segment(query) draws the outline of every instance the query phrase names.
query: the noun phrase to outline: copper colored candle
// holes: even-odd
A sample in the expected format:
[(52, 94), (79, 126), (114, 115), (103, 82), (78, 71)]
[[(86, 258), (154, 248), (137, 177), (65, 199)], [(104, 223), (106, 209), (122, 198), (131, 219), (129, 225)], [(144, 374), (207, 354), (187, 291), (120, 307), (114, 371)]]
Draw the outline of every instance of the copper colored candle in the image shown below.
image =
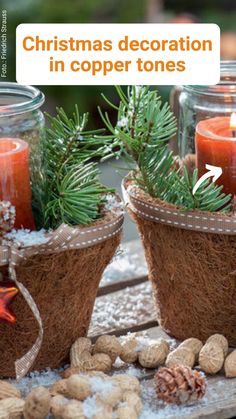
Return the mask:
[(236, 194), (236, 147), (235, 128), (232, 124), (232, 119), (229, 117), (222, 116), (200, 121), (197, 125), (195, 138), (197, 158), (197, 165), (199, 172), (199, 178), (206, 172), (206, 164), (221, 167), (223, 172), (217, 182), (218, 185), (223, 185), (223, 191), (226, 193)]
[(16, 212), (16, 219), (14, 227), (18, 229), (23, 227), (31, 230), (35, 230), (35, 225), (32, 212), (31, 203), (31, 190), (30, 185), (29, 162), (29, 146), (25, 141), (14, 138), (0, 138), (0, 201), (10, 201), (15, 206)]

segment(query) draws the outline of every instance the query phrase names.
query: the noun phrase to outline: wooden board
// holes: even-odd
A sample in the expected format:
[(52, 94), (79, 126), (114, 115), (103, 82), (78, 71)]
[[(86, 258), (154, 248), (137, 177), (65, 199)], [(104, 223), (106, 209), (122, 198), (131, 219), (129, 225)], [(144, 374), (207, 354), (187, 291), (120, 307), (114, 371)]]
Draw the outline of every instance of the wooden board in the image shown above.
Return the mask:
[(144, 330), (153, 326), (157, 325), (155, 313), (155, 309), (152, 294), (151, 285), (149, 282), (145, 282), (138, 285), (127, 287), (122, 290), (98, 297), (95, 304), (89, 331), (89, 336), (95, 336), (106, 333), (120, 335), (132, 331)]
[[(155, 383), (154, 378), (155, 370), (148, 370), (137, 366), (135, 367), (126, 366), (121, 370), (125, 373), (136, 375), (140, 379), (141, 387), (142, 401), (144, 406), (142, 419), (196, 419), (200, 418), (211, 419), (220, 419), (233, 418), (236, 414), (236, 379), (225, 379), (223, 372), (222, 372), (214, 376), (207, 376), (207, 392), (202, 400), (191, 405), (178, 406), (165, 404), (162, 402), (158, 401), (155, 392)], [(154, 327), (144, 332), (146, 337), (154, 340), (163, 338), (168, 340), (173, 350), (180, 343), (169, 336), (159, 327)], [(117, 372), (114, 368), (113, 373)]]
[(114, 334), (118, 336), (130, 332), (144, 330), (157, 325), (155, 310), (152, 294), (151, 285), (148, 281), (147, 272), (147, 267), (142, 246), (140, 240), (135, 240), (122, 245), (113, 261), (104, 273), (96, 301), (90, 326), (89, 334), (92, 338), (105, 333)]
[(105, 271), (102, 279), (100, 285), (99, 295), (104, 295), (104, 294), (116, 291), (128, 286), (136, 285), (140, 283), (148, 280), (147, 275), (148, 272), (143, 249), (142, 245), (140, 240), (136, 240), (125, 243), (122, 243), (114, 258), (112, 262)]

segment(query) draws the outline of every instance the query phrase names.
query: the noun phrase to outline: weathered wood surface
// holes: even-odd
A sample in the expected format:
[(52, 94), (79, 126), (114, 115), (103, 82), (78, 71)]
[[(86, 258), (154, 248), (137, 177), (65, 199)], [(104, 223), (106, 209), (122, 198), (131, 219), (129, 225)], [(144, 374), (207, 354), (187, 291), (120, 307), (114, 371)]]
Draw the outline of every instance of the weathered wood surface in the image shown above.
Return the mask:
[(151, 285), (148, 281), (146, 264), (143, 250), (140, 240), (135, 240), (122, 245), (110, 266), (106, 270), (102, 279), (98, 295), (95, 305), (89, 331), (89, 335), (93, 337), (105, 333), (119, 335), (127, 333), (146, 329), (157, 325), (155, 313), (155, 309), (152, 294)]
[(133, 241), (122, 243), (113, 260), (111, 264), (107, 268), (104, 273), (103, 277), (101, 281), (98, 295), (101, 295), (120, 290), (121, 289), (127, 286), (136, 285), (140, 283), (148, 280), (147, 275), (148, 272), (143, 249), (142, 245), (140, 240), (133, 240)]
[(131, 287), (125, 288), (122, 290), (105, 295), (97, 298), (94, 309), (90, 326), (89, 333), (90, 336), (95, 336), (106, 333), (119, 335), (124, 334), (128, 331), (134, 331), (147, 329), (149, 327), (156, 325), (156, 320), (154, 304), (152, 296), (151, 285), (148, 281)]

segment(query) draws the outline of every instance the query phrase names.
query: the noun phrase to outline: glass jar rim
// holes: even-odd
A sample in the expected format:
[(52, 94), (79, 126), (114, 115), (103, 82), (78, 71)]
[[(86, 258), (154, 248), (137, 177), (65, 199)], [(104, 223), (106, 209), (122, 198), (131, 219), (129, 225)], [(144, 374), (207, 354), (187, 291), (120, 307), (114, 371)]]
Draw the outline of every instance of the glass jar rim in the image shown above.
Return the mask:
[[(225, 96), (225, 94), (229, 94), (236, 97), (236, 65), (236, 61), (221, 61), (220, 66), (221, 75), (221, 79), (217, 85), (210, 85), (206, 86), (198, 85), (183, 85), (183, 89), (191, 93), (196, 94), (215, 96)], [(233, 84), (231, 78), (230, 80), (230, 75), (235, 77), (234, 83)], [(218, 87), (218, 90), (216, 86), (222, 86), (221, 91)], [(225, 90), (222, 88), (225, 87)]]
[(0, 95), (11, 95), (13, 99), (14, 96), (19, 98), (22, 97), (22, 101), (14, 103), (0, 105), (0, 116), (10, 116), (32, 111), (41, 107), (45, 100), (44, 94), (38, 89), (32, 86), (27, 86), (12, 82), (0, 82)]

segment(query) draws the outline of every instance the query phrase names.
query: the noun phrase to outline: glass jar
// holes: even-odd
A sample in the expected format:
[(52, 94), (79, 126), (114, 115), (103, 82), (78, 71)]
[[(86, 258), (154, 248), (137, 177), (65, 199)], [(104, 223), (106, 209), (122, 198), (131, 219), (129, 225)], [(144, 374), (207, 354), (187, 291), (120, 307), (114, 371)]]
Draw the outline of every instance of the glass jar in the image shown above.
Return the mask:
[[(45, 99), (43, 93), (31, 86), (22, 86), (15, 83), (0, 83), (0, 147), (2, 172), (0, 190), (1, 193), (0, 200), (7, 200), (11, 201), (11, 195), (14, 202), (21, 193), (19, 189), (21, 184), (26, 183), (27, 173), (27, 164), (30, 178), (30, 187), (32, 195), (32, 202), (34, 217), (37, 226), (42, 225), (42, 220), (43, 190), (42, 185), (44, 181), (44, 175), (42, 167), (42, 137), (44, 133), (45, 122), (43, 113), (40, 109)], [(27, 225), (18, 223), (17, 227), (30, 227)], [(24, 170), (18, 170), (17, 165), (23, 167), (24, 165)], [(27, 193), (28, 201), (31, 198), (28, 191)], [(22, 177), (22, 183), (16, 180)], [(22, 206), (18, 211), (23, 213)], [(12, 169), (8, 166), (12, 161)], [(25, 185), (25, 194), (27, 190), (27, 185)], [(25, 176), (22, 175), (25, 169)]]
[(196, 126), (199, 121), (220, 116), (231, 116), (232, 112), (236, 112), (236, 61), (223, 61), (221, 64), (221, 78), (219, 84), (212, 86), (183, 86), (179, 96), (178, 119), (179, 128), (178, 137), (178, 153), (183, 158), (186, 154), (195, 153), (195, 132)]

